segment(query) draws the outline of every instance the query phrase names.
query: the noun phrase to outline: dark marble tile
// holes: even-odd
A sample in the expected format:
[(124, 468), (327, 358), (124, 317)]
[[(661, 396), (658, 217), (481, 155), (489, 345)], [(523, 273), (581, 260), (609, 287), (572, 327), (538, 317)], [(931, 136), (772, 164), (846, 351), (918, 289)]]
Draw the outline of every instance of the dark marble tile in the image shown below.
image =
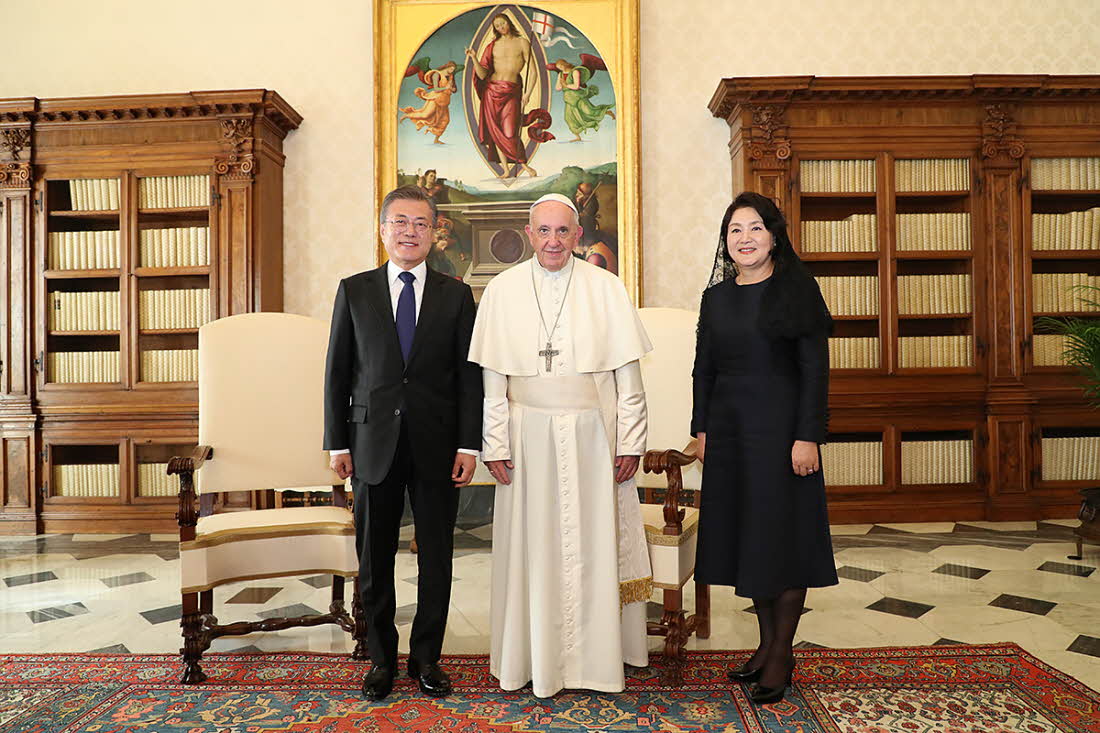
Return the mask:
[(333, 582), (333, 576), (329, 575), (318, 575), (304, 578), (299, 578), (300, 581), (318, 589), (322, 588), (331, 587)]
[(1038, 615), (1045, 615), (1058, 604), (1052, 602), (1007, 594), (1002, 594), (988, 604), (991, 606), (1030, 613)]
[(1055, 542), (1063, 543), (1074, 541), (1072, 528), (1039, 522), (1035, 531), (1004, 532), (955, 523), (953, 531), (944, 533), (913, 533), (875, 524), (865, 535), (837, 536), (832, 537), (834, 551), (839, 552), (845, 549), (871, 547), (901, 549), (907, 549), (918, 552), (929, 552), (942, 546), (978, 545), (1006, 549), (1023, 550), (1034, 545)]
[(828, 647), (811, 642), (807, 641), (801, 641), (793, 645), (793, 649), (801, 650), (816, 649), (824, 649)]
[(5, 583), (8, 587), (14, 587), (56, 580), (57, 576), (51, 571), (15, 576), (3, 578)]
[(80, 602), (73, 604), (69, 604), (30, 611), (28, 615), (33, 623), (41, 623), (89, 613), (89, 610)]
[(225, 601), (226, 603), (243, 604), (263, 604), (267, 602), (281, 591), (283, 587), (248, 587), (241, 590), (232, 597)]
[(74, 541), (72, 533), (62, 535), (42, 535), (10, 541), (0, 542), (0, 558), (31, 554), (68, 554), (78, 560), (90, 559), (121, 554), (153, 554), (165, 560), (179, 559), (178, 540), (164, 541), (153, 541), (149, 534), (137, 534), (105, 540), (86, 540)]
[(963, 642), (947, 638), (940, 638), (932, 644), (935, 646), (952, 646), (967, 645)]
[[(411, 576), (413, 577), (401, 579), (405, 582), (414, 585), (418, 584), (418, 576)], [(459, 578), (452, 576), (452, 583), (460, 580)]]
[(981, 578), (989, 572), (989, 570), (967, 566), (954, 564), (945, 564), (931, 571), (940, 574), (976, 580)]
[(884, 572), (849, 566), (843, 566), (836, 569), (838, 577), (863, 582), (870, 582), (885, 574)]
[(1090, 577), (1096, 568), (1091, 566), (1075, 564), (1070, 564), (1048, 561), (1039, 566), (1038, 570), (1042, 571), (1051, 572), (1080, 577)]
[(92, 654), (131, 654), (130, 650), (123, 644), (114, 645), (92, 650), (85, 653)]
[(101, 579), (102, 582), (109, 587), (120, 587), (139, 583), (148, 582), (156, 579), (147, 573), (143, 572), (139, 572), (130, 574)]
[(317, 615), (321, 612), (305, 604), (298, 603), (275, 609), (260, 612), (256, 615), (262, 619), (296, 617), (311, 615)]
[(866, 607), (867, 609), (910, 618), (918, 618), (935, 607), (931, 605), (889, 597), (885, 597)]
[(149, 623), (155, 625), (180, 620), (182, 613), (182, 605), (174, 605), (157, 609), (141, 612), (141, 616), (145, 618)]
[(660, 621), (663, 615), (663, 604), (651, 601), (648, 601), (646, 605), (646, 612), (647, 620), (652, 621)]
[(463, 531), (455, 534), (454, 539), (454, 546), (456, 550), (461, 549), (489, 549), (492, 545), (491, 540), (485, 540), (478, 537), (467, 532)]
[(1100, 638), (1083, 635), (1079, 635), (1076, 639), (1066, 650), (1096, 657), (1100, 657)]
[(395, 625), (403, 625), (412, 623), (415, 616), (417, 605), (413, 603), (397, 607), (395, 613)]

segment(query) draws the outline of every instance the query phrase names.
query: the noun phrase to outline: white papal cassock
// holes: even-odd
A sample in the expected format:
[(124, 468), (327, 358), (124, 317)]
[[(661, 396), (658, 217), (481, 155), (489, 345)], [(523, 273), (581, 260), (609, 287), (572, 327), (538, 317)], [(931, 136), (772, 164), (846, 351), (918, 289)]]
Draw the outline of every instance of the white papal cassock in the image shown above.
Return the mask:
[[(513, 484), (496, 486), (492, 559), (490, 670), (504, 689), (518, 689), (530, 681), (535, 695), (547, 697), (566, 687), (615, 692), (624, 690), (624, 662), (639, 667), (647, 664), (645, 605), (653, 586), (635, 482), (614, 483), (614, 456), (645, 454), (646, 406), (638, 359), (652, 348), (619, 278), (575, 258), (557, 273), (544, 270), (534, 258), (495, 277), (481, 298), (469, 359), (482, 365), (485, 385), (483, 460), (513, 460)], [(546, 366), (547, 327), (552, 331), (553, 366)], [(546, 327), (541, 324), (535, 297), (536, 288)]]

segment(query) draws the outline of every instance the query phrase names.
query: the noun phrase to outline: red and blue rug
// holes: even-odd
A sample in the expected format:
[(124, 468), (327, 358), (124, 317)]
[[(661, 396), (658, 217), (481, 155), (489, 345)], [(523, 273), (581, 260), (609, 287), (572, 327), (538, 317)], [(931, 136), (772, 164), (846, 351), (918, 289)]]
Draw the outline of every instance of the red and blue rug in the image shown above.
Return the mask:
[(456, 693), (442, 700), (424, 698), (409, 679), (400, 679), (392, 695), (380, 704), (363, 701), (358, 691), (368, 666), (341, 656), (313, 654), (206, 655), (203, 665), (211, 680), (199, 688), (177, 684), (182, 665), (172, 655), (0, 655), (0, 730), (4, 733), (341, 733), (520, 733), (528, 731), (610, 731), (810, 733), (1100, 733), (1100, 694), (1011, 644), (972, 646), (799, 651), (793, 690), (782, 703), (757, 708), (748, 699), (744, 689), (726, 682), (725, 669), (744, 660), (745, 652), (691, 652), (681, 688), (662, 685), (658, 657), (648, 669), (631, 669), (624, 694), (566, 692), (545, 700), (525, 692), (505, 693), (496, 686), (483, 655), (451, 656), (442, 661), (452, 678)]

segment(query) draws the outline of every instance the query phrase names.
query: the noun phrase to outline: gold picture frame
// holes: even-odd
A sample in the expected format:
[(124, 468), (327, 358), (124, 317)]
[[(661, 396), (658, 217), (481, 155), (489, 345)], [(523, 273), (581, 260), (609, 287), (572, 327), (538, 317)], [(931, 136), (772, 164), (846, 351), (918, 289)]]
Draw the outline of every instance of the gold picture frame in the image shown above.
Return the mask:
[[(632, 300), (640, 306), (642, 295), (640, 243), (639, 0), (548, 0), (526, 3), (449, 0), (374, 0), (375, 80), (375, 186), (377, 207), (394, 186), (416, 182), (442, 201), (433, 255), (444, 271), (470, 282), (478, 296), (490, 277), (531, 255), (523, 230), (530, 201), (551, 189), (574, 197), (589, 228), (578, 254), (620, 275)], [(491, 98), (485, 87), (510, 74), (509, 42), (528, 49), (510, 92), (514, 101)], [(537, 111), (550, 119), (530, 124)], [(378, 244), (378, 262), (386, 260), (385, 250)]]

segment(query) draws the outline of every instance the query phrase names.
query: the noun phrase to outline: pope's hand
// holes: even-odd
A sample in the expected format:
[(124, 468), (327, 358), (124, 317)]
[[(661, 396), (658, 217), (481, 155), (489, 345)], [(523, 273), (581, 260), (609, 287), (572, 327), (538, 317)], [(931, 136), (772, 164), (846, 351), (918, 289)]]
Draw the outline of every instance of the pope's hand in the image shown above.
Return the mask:
[(345, 479), (352, 475), (353, 471), (353, 463), (350, 453), (344, 453), (330, 456), (330, 468), (337, 473), (341, 479)]
[(487, 461), (484, 463), (498, 484), (507, 485), (511, 485), (511, 472), (514, 468), (514, 463), (510, 460), (497, 460), (493, 461)]
[(455, 458), (452, 474), (452, 479), (457, 489), (468, 485), (473, 477), (476, 466), (476, 460), (475, 456), (457, 451)]
[(635, 455), (626, 455), (622, 456), (618, 456), (615, 460), (616, 473), (615, 478), (616, 483), (621, 483), (627, 481), (635, 475), (639, 465), (640, 457)]

